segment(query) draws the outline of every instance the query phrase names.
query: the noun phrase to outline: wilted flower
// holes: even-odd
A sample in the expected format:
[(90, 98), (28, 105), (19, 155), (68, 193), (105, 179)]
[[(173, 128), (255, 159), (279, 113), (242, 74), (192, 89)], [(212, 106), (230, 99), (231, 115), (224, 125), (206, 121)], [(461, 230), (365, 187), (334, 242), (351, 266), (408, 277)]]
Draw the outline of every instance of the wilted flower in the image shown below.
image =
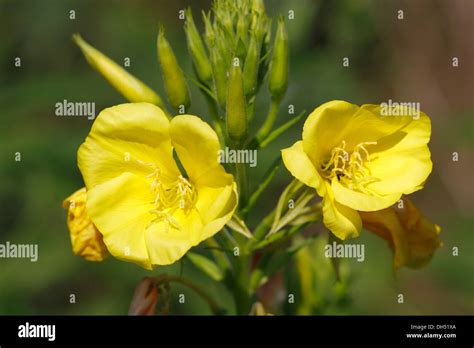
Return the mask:
[(102, 261), (108, 254), (107, 248), (103, 242), (103, 239), (101, 234), (94, 225), (88, 215), (86, 205), (87, 195), (86, 188), (81, 188), (63, 201), (63, 207), (68, 210), (67, 217), (67, 224), (70, 232), (70, 236), (74, 254), (80, 256), (89, 261)]
[(413, 268), (420, 268), (430, 261), (434, 253), (442, 244), (439, 239), (439, 235), (441, 228), (437, 225), (432, 223), (426, 219), (409, 199), (403, 198), (401, 204), (380, 211), (372, 212), (360, 212), (364, 228), (375, 233), (387, 241), (394, 254), (393, 261), (394, 270), (403, 266)]

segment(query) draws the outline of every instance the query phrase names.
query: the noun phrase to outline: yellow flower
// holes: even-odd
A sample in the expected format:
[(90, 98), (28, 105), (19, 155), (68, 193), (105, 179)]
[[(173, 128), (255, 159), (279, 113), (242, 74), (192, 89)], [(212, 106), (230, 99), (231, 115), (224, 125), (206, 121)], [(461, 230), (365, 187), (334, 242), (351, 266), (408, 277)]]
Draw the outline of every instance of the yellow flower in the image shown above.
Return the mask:
[[(104, 241), (110, 253), (119, 259), (136, 263), (149, 270), (155, 265), (171, 264), (182, 257), (189, 249), (218, 232), (230, 220), (237, 205), (237, 190), (232, 175), (228, 174), (218, 162), (219, 141), (216, 134), (209, 125), (196, 116), (180, 115), (169, 121), (161, 109), (149, 103), (133, 103), (119, 105), (103, 110), (96, 120), (89, 135), (78, 151), (78, 164), (84, 178), (88, 192), (87, 208), (92, 220), (104, 236)], [(174, 157), (174, 151), (187, 175), (182, 174)]]
[(441, 230), (439, 226), (430, 222), (422, 216), (420, 212), (410, 200), (403, 198), (403, 207), (400, 208), (396, 206), (385, 209), (375, 212), (360, 212), (364, 228), (375, 233), (386, 240), (389, 244), (394, 253), (393, 264), (395, 269), (404, 266), (412, 268), (418, 268), (422, 267), (430, 261), (436, 249), (442, 245), (438, 236)]
[(364, 105), (360, 107), (343, 101), (332, 101), (322, 105), (314, 110), (305, 122), (301, 141), (296, 142), (292, 147), (282, 150), (283, 161), (291, 174), (306, 185), (315, 188), (319, 196), (323, 197), (323, 222), (338, 238), (345, 239), (358, 236), (362, 225), (358, 211), (376, 211), (387, 208), (399, 200), (403, 194), (408, 194), (421, 189), (432, 169), (432, 164), (428, 147), (431, 131), (431, 124), (428, 116), (420, 112), (419, 117), (407, 116), (382, 116), (380, 105)]
[(102, 261), (109, 254), (103, 240), (101, 234), (94, 225), (87, 213), (86, 204), (87, 193), (85, 188), (81, 188), (63, 201), (63, 207), (68, 209), (67, 220), (67, 224), (70, 232), (70, 236), (74, 254), (80, 256), (89, 261)]

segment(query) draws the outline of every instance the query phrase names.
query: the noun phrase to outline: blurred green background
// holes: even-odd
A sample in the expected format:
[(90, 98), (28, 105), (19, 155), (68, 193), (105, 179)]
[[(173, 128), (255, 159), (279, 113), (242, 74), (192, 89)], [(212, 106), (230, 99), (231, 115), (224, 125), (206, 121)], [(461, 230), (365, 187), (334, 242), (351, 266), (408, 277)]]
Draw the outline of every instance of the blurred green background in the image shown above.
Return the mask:
[[(221, 286), (200, 275), (186, 262), (148, 272), (134, 265), (110, 258), (102, 263), (89, 263), (72, 254), (61, 201), (84, 184), (76, 164), (76, 151), (89, 132), (92, 122), (85, 117), (55, 117), (55, 104), (64, 100), (96, 102), (96, 111), (125, 101), (100, 75), (91, 69), (71, 39), (72, 34), (78, 32), (93, 45), (121, 64), (126, 56), (132, 61), (128, 70), (164, 95), (155, 49), (158, 24), (163, 23), (167, 29), (167, 35), (186, 73), (192, 75), (191, 63), (186, 50), (179, 10), (191, 5), (196, 19), (201, 10), (210, 8), (210, 1), (175, 1), (10, 0), (2, 0), (0, 7), (0, 243), (38, 243), (40, 259), (34, 264), (28, 260), (0, 259), (0, 314), (126, 314), (135, 287), (143, 276), (160, 273), (183, 274), (204, 285), (214, 298), (231, 308), (230, 296)], [(320, 104), (333, 99), (341, 99), (360, 104), (396, 100), (421, 102), (421, 107), (432, 119), (433, 129), (431, 145), (434, 168), (424, 190), (413, 195), (413, 199), (427, 217), (441, 226), (444, 245), (426, 268), (416, 271), (402, 269), (395, 280), (391, 266), (391, 252), (383, 240), (367, 232), (356, 242), (366, 244), (366, 262), (347, 261), (351, 281), (347, 299), (340, 304), (312, 312), (318, 314), (474, 314), (474, 239), (473, 220), (474, 192), (473, 177), (474, 47), (471, 35), (474, 31), (474, 2), (467, 0), (362, 1), (296, 0), (272, 0), (265, 3), (272, 17), (294, 11), (295, 19), (287, 21), (291, 49), (290, 84), (279, 122), (289, 118), (284, 106), (294, 104), (297, 115), (302, 110), (310, 111)], [(250, 171), (253, 181), (257, 183), (280, 149), (300, 138), (302, 121), (292, 132), (259, 153), (258, 166)], [(206, 304), (188, 290), (173, 284), (173, 299), (180, 293), (188, 295), (185, 305), (172, 301), (171, 312), (177, 314), (208, 314)], [(269, 211), (290, 177), (282, 167), (273, 185), (259, 204), (259, 211)], [(192, 85), (192, 113), (207, 119), (205, 104), (197, 89)], [(283, 275), (286, 281), (274, 281), (275, 300), (292, 291), (295, 280)], [(262, 90), (257, 109), (257, 117), (266, 113), (268, 96)], [(398, 293), (404, 293), (405, 304), (397, 304)], [(342, 67), (343, 56), (350, 58), (350, 67)], [(452, 67), (452, 57), (459, 57), (459, 67)], [(69, 303), (69, 294), (76, 294), (76, 304)], [(21, 67), (14, 67), (15, 57), (21, 57)], [(459, 256), (452, 256), (452, 247), (459, 247)], [(15, 152), (21, 152), (21, 162), (15, 162)], [(459, 153), (459, 162), (452, 161), (453, 152)], [(317, 224), (313, 229), (324, 234), (323, 227)], [(403, 10), (404, 20), (397, 19), (399, 10)], [(293, 265), (289, 265), (284, 273), (292, 274)], [(75, 20), (68, 18), (71, 10), (75, 11)], [(318, 291), (325, 296), (322, 283)], [(285, 313), (297, 312), (287, 308)]]

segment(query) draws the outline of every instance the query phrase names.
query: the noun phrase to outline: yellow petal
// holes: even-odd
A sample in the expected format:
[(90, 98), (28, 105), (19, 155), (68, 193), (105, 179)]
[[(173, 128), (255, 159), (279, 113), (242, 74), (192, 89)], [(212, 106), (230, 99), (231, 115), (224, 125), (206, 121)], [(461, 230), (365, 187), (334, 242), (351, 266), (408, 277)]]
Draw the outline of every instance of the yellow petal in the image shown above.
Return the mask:
[(169, 122), (161, 109), (151, 104), (145, 103), (131, 103), (119, 105), (103, 110), (96, 119), (89, 135), (78, 151), (78, 165), (84, 178), (88, 190), (103, 182), (114, 178), (125, 172), (129, 172), (145, 177), (153, 172), (158, 167), (163, 175), (175, 178), (180, 174), (173, 157), (173, 151), (169, 134)]
[(339, 145), (343, 139), (341, 133), (355, 113), (359, 110), (358, 106), (344, 101), (335, 100), (325, 103), (318, 107), (310, 114), (305, 122), (303, 130), (303, 147), (305, 152), (313, 163), (317, 164), (321, 163), (325, 154), (329, 154), (334, 147)]
[(343, 205), (335, 201), (330, 185), (326, 183), (326, 194), (323, 199), (323, 204), (322, 208), (323, 214), (323, 223), (334, 235), (343, 240), (356, 237), (358, 236), (362, 225), (360, 217), (357, 211)]
[[(350, 119), (343, 131), (341, 133), (341, 138), (346, 140), (347, 148), (351, 149), (359, 143), (366, 142), (378, 141), (383, 138), (395, 133), (406, 127), (414, 118), (411, 116), (383, 116), (381, 110), (381, 106), (373, 104), (363, 104), (358, 110)], [(369, 149), (371, 153), (375, 151), (372, 145)]]
[(402, 193), (398, 193), (386, 195), (379, 195), (363, 193), (358, 191), (352, 190), (340, 184), (336, 176), (331, 180), (331, 187), (335, 197), (336, 201), (353, 209), (360, 211), (374, 211), (386, 208), (392, 205), (400, 199)]
[(299, 141), (290, 147), (281, 151), (283, 160), (285, 167), (289, 170), (292, 175), (307, 186), (315, 188), (320, 196), (325, 195), (325, 188), (323, 180), (308, 156), (304, 151), (302, 141)]
[(63, 207), (68, 210), (67, 219), (67, 224), (70, 232), (70, 236), (74, 254), (80, 256), (89, 261), (102, 261), (107, 257), (108, 253), (101, 234), (93, 224), (88, 214), (86, 206), (87, 195), (85, 187), (75, 192), (63, 201)]
[(74, 35), (73, 39), (80, 48), (90, 65), (103, 75), (113, 87), (117, 90), (130, 102), (148, 102), (160, 106), (164, 105), (160, 97), (150, 88), (132, 75), (112, 60), (90, 45), (82, 39), (80, 35)]
[[(420, 119), (414, 119), (398, 133), (380, 140), (378, 145), (372, 148), (375, 152), (372, 157), (371, 162), (367, 164), (372, 176), (379, 178), (380, 180), (369, 185), (367, 187), (382, 195), (397, 192), (408, 194), (421, 189), (432, 170), (432, 164), (430, 151), (427, 145), (429, 141), (431, 133), (431, 123), (429, 117), (420, 111)], [(395, 143), (394, 139), (401, 139)]]
[(153, 197), (151, 193), (149, 183), (140, 176), (130, 173), (124, 173), (114, 178), (106, 181), (88, 191), (87, 207), (92, 220), (103, 235), (104, 241), (110, 253), (118, 259), (136, 263), (147, 269), (151, 269), (152, 265), (150, 261), (145, 238), (145, 231), (150, 225), (155, 216), (149, 212), (153, 209)]
[(198, 244), (202, 239), (198, 238), (203, 228), (203, 224), (197, 211), (193, 209), (186, 216), (181, 210), (177, 210), (173, 217), (177, 226), (164, 221), (152, 224), (145, 232), (144, 236), (150, 260), (153, 265), (168, 265), (173, 263), (182, 258), (187, 251), (193, 246)]
[(188, 115), (178, 115), (171, 120), (170, 125), (170, 129), (171, 141), (186, 172), (191, 181), (196, 185), (223, 186), (232, 182), (232, 176), (226, 173), (223, 167), (219, 163), (218, 158), (220, 147), (219, 141), (216, 133), (208, 124), (196, 116)]
[(202, 186), (198, 188), (199, 192), (199, 197), (196, 206), (197, 211), (198, 211), (204, 225), (202, 230), (199, 234), (199, 239), (195, 241), (195, 245), (206, 239), (212, 237), (215, 233), (219, 232), (232, 217), (238, 205), (238, 197), (237, 186), (235, 182), (230, 183), (232, 184), (221, 187), (216, 187)]
[(394, 269), (404, 266), (412, 268), (418, 268), (422, 267), (428, 263), (432, 257), (436, 249), (442, 245), (439, 239), (440, 227), (427, 220), (410, 200), (403, 198), (403, 208), (393, 207), (375, 212), (360, 212), (362, 219), (364, 228), (375, 233), (386, 240), (393, 251), (394, 255), (393, 261)]
[(203, 226), (197, 237), (193, 242), (193, 246), (217, 233), (230, 219), (237, 206), (237, 191), (233, 176), (225, 172), (223, 166), (219, 163), (218, 158), (220, 147), (219, 141), (216, 133), (209, 125), (198, 117), (190, 115), (178, 115), (171, 120), (170, 127), (171, 140), (179, 159), (191, 181), (196, 186), (198, 193), (198, 198), (196, 206), (202, 220)]

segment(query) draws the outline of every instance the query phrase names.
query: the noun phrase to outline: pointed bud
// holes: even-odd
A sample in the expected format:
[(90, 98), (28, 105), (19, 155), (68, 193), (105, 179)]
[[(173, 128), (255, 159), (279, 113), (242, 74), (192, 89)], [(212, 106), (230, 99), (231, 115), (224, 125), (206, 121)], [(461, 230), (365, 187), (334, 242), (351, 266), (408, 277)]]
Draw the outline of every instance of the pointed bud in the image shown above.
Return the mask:
[(222, 109), (225, 109), (227, 94), (227, 64), (217, 49), (214, 49), (211, 53), (211, 59), (213, 72), (214, 84), (214, 90), (218, 103)]
[(269, 82), (269, 87), (271, 96), (273, 100), (281, 100), (283, 97), (286, 91), (288, 83), (288, 40), (283, 17), (279, 17), (278, 24), (270, 67)]
[(79, 47), (90, 65), (106, 78), (106, 80), (130, 102), (146, 102), (154, 104), (161, 107), (164, 105), (162, 100), (153, 90), (129, 73), (119, 65), (83, 40), (79, 34), (73, 35), (73, 40)]
[(242, 72), (241, 71), (240, 62), (238, 58), (234, 58), (230, 70), (228, 85), (226, 118), (227, 124), (227, 131), (230, 139), (238, 143), (245, 139), (247, 132), (246, 105), (243, 86)]
[(186, 9), (186, 14), (185, 31), (186, 33), (188, 50), (192, 58), (194, 68), (199, 80), (205, 84), (210, 85), (212, 78), (212, 69), (201, 38), (193, 20), (192, 13), (190, 9)]
[(158, 299), (158, 290), (152, 278), (146, 277), (137, 285), (130, 306), (128, 314), (131, 315), (154, 315)]
[(252, 0), (252, 11), (256, 12), (260, 14), (263, 14), (265, 11), (264, 1), (262, 0)]
[(164, 29), (160, 28), (157, 41), (157, 52), (160, 63), (165, 89), (170, 103), (175, 110), (179, 110), (182, 105), (186, 110), (190, 107), (190, 98), (187, 84), (183, 72), (178, 63), (175, 55), (169, 43), (164, 36)]
[(243, 76), (244, 76), (244, 91), (247, 99), (256, 94), (257, 80), (258, 71), (260, 56), (260, 50), (258, 46), (257, 41), (256, 35), (252, 35), (248, 48), (247, 55), (245, 61)]

